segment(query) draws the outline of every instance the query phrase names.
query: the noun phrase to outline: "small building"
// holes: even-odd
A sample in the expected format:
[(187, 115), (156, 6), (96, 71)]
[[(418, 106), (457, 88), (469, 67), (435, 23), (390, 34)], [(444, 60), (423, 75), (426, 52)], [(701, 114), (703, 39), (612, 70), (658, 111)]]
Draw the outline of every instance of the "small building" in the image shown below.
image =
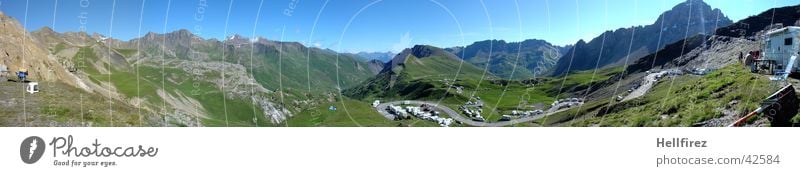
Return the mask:
[(39, 91), (39, 86), (38, 82), (29, 82), (26, 87), (26, 91), (32, 94), (40, 92)]
[(767, 38), (763, 46), (764, 58), (767, 59), (779, 60), (788, 58), (788, 56), (797, 55), (800, 45), (800, 27), (794, 26), (790, 26), (770, 31), (766, 34)]

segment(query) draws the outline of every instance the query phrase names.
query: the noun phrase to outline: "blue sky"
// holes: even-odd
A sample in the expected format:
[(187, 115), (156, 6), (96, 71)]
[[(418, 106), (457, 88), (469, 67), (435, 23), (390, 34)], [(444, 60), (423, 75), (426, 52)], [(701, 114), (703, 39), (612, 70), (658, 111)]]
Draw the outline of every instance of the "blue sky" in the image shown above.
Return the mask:
[[(502, 39), (508, 41), (520, 41), (526, 39), (543, 39), (558, 45), (574, 44), (579, 39), (589, 40), (606, 30), (654, 23), (658, 15), (685, 0), (483, 0), (376, 0), (171, 0), (0, 0), (0, 10), (17, 19), (30, 31), (48, 26), (59, 32), (76, 31), (83, 29), (90, 33), (97, 33), (125, 40), (141, 36), (151, 31), (161, 33), (182, 29), (187, 29), (206, 38), (221, 38), (235, 34), (248, 37), (261, 36), (271, 40), (296, 41), (312, 46), (331, 49), (342, 52), (398, 50), (416, 44), (428, 44), (443, 47), (468, 45), (475, 41), (490, 39)], [(713, 7), (721, 9), (726, 16), (735, 21), (757, 14), (770, 8), (800, 4), (800, 0), (704, 0)]]

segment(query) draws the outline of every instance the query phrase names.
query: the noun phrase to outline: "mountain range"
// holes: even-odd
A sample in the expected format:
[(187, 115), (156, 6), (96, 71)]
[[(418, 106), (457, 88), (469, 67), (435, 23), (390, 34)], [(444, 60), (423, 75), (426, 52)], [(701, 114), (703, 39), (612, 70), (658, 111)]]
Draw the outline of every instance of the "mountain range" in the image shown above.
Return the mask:
[[(11, 70), (18, 70), (21, 64), (29, 69), (33, 80), (63, 82), (82, 89), (89, 94), (105, 97), (110, 101), (120, 101), (143, 112), (135, 115), (150, 119), (152, 123), (183, 126), (270, 126), (280, 124), (293, 113), (309, 106), (329, 101), (329, 95), (341, 89), (352, 86), (379, 72), (375, 65), (348, 55), (317, 48), (308, 48), (297, 42), (287, 42), (273, 41), (262, 38), (250, 39), (234, 35), (222, 41), (215, 39), (204, 39), (184, 29), (163, 34), (151, 32), (139, 38), (123, 41), (97, 34), (74, 32), (58, 33), (49, 28), (45, 27), (30, 33), (31, 39), (26, 46), (31, 52), (24, 54), (12, 53), (10, 48), (8, 55), (25, 55), (29, 57), (14, 57), (4, 60)], [(7, 25), (10, 37), (17, 37), (2, 41), (18, 41), (25, 33), (20, 25)], [(92, 115), (102, 117), (115, 113), (98, 113)], [(3, 16), (4, 22), (15, 23), (13, 19)]]
[[(306, 112), (355, 102), (360, 103), (376, 100), (419, 100), (442, 101), (449, 106), (457, 106), (481, 96), (487, 103), (487, 120), (496, 120), (503, 114), (515, 110), (547, 107), (541, 102), (551, 102), (560, 98), (584, 96), (593, 101), (591, 112), (614, 116), (621, 106), (603, 100), (617, 92), (613, 85), (632, 85), (651, 69), (684, 69), (703, 64), (732, 73), (744, 74), (732, 66), (736, 53), (757, 49), (756, 39), (759, 33), (777, 26), (798, 25), (798, 6), (779, 8), (733, 23), (720, 11), (699, 0), (688, 0), (663, 13), (653, 24), (607, 31), (588, 42), (581, 40), (574, 45), (558, 46), (543, 40), (531, 39), (518, 42), (499, 40), (478, 41), (466, 46), (444, 48), (417, 44), (398, 53), (384, 52), (339, 53), (331, 50), (305, 46), (300, 43), (232, 35), (223, 39), (205, 39), (187, 30), (158, 33), (150, 32), (140, 37), (125, 41), (101, 35), (82, 32), (56, 32), (46, 27), (28, 33), (14, 18), (0, 14), (3, 32), (0, 36), (0, 59), (12, 72), (26, 67), (31, 73), (31, 80), (49, 83), (42, 93), (29, 97), (32, 102), (47, 102), (46, 105), (30, 105), (37, 118), (31, 125), (64, 124), (68, 126), (271, 126), (290, 125), (287, 120), (298, 114), (313, 115)], [(24, 117), (27, 112), (7, 111), (4, 116)], [(17, 84), (0, 82), (0, 90), (11, 90)], [(16, 118), (12, 121), (0, 120), (2, 124), (29, 124)], [(14, 94), (0, 94), (1, 99), (15, 99)], [(323, 117), (303, 117), (312, 121), (324, 121)], [(76, 97), (81, 100), (79, 104), (74, 103)], [(83, 104), (83, 97), (91, 101)], [(83, 117), (80, 122), (73, 117)]]

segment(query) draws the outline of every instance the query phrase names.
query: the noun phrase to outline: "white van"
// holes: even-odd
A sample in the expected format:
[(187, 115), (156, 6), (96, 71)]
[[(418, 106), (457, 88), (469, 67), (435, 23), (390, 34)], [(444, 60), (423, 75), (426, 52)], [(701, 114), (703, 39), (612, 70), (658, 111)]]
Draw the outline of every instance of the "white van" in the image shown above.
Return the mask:
[[(790, 72), (800, 72), (799, 64), (791, 62), (791, 58), (800, 55), (800, 27), (794, 26), (790, 26), (767, 32), (765, 42), (762, 46), (763, 60), (771, 60), (775, 62), (776, 70), (780, 72), (786, 72), (783, 70), (787, 70)], [(789, 69), (785, 68), (787, 67), (792, 67)]]

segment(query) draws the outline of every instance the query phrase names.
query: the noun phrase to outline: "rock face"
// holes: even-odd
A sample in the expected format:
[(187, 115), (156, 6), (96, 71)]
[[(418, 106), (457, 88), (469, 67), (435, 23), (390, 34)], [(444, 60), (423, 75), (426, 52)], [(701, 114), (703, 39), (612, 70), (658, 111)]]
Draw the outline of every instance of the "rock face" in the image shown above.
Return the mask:
[(466, 61), (480, 68), (484, 68), (492, 74), (501, 78), (514, 79), (521, 79), (530, 78), (544, 73), (550, 70), (556, 63), (557, 59), (563, 55), (567, 47), (562, 47), (553, 45), (543, 40), (530, 39), (520, 42), (507, 42), (503, 40), (488, 40), (476, 42), (463, 48), (450, 48), (449, 50)]
[(716, 28), (726, 26), (732, 23), (719, 9), (714, 9), (701, 0), (688, 0), (675, 6), (670, 10), (661, 14), (656, 22), (649, 25), (618, 29), (614, 31), (608, 31), (588, 42), (580, 41), (569, 51), (561, 57), (553, 70), (551, 75), (562, 75), (574, 71), (589, 70), (606, 66), (623, 64), (626, 59), (631, 63), (644, 56), (660, 49), (666, 45), (699, 34), (712, 34)]

